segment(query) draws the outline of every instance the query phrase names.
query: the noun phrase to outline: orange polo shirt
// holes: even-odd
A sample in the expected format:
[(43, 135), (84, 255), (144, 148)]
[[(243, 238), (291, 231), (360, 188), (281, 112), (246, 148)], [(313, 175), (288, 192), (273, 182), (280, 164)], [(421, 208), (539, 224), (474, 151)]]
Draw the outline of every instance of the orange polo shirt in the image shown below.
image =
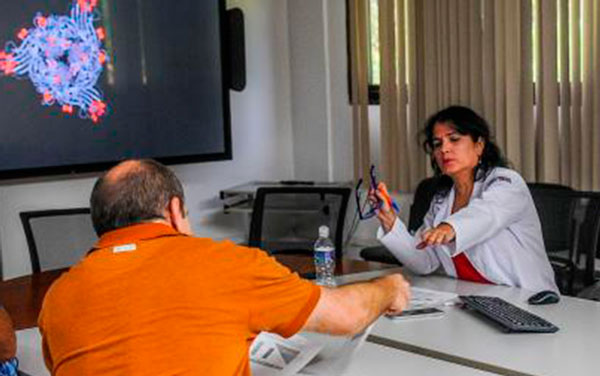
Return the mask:
[(262, 329), (289, 337), (303, 326), (319, 299), (320, 288), (300, 278), (260, 250), (239, 246), (229, 241), (216, 242), (210, 239), (184, 236), (165, 224), (149, 223), (118, 229), (102, 236), (95, 249), (54, 283), (45, 297), (39, 320), (45, 360), (53, 375), (250, 375), (248, 348), (255, 337)]

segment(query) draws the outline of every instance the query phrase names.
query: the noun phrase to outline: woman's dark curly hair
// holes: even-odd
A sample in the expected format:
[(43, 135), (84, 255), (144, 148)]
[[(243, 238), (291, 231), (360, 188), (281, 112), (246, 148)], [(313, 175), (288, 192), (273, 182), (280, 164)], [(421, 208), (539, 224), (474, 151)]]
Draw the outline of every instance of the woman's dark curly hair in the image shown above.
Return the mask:
[(454, 105), (446, 108), (433, 115), (428, 119), (422, 132), (423, 141), (422, 145), (425, 151), (430, 157), (430, 162), (436, 177), (439, 177), (435, 195), (440, 198), (445, 197), (451, 189), (453, 182), (449, 176), (443, 175), (440, 168), (437, 164), (433, 155), (433, 134), (434, 126), (438, 123), (446, 123), (451, 124), (456, 131), (462, 135), (470, 135), (473, 141), (476, 142), (480, 139), (484, 141), (484, 149), (479, 163), (474, 169), (475, 180), (481, 180), (485, 178), (494, 167), (507, 167), (508, 163), (499, 148), (491, 139), (490, 132), (490, 128), (485, 120), (474, 111), (467, 107)]

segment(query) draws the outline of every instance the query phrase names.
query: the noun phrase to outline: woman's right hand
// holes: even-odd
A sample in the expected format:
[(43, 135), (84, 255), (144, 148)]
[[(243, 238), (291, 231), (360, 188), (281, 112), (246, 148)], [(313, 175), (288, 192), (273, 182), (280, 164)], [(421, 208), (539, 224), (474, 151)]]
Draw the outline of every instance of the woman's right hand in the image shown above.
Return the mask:
[(387, 188), (384, 182), (380, 182), (378, 185), (376, 190), (372, 189), (369, 190), (369, 200), (373, 206), (377, 205), (377, 201), (382, 203), (377, 211), (377, 217), (383, 229), (386, 234), (392, 229), (396, 219), (396, 215), (390, 206), (386, 198), (386, 196), (383, 192), (387, 192)]
[(435, 245), (445, 244), (449, 243), (455, 239), (456, 235), (453, 227), (449, 223), (441, 222), (437, 227), (428, 229), (421, 234), (421, 242), (417, 245), (417, 249), (422, 249), (428, 246)]

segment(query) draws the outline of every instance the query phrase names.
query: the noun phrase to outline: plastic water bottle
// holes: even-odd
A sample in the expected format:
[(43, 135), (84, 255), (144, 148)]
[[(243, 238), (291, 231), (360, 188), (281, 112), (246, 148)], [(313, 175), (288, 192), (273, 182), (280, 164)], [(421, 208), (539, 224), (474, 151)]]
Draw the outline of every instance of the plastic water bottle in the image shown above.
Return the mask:
[(314, 258), (316, 273), (316, 283), (320, 285), (333, 287), (336, 285), (334, 277), (335, 263), (335, 248), (333, 243), (329, 238), (329, 228), (326, 226), (319, 226), (319, 236), (314, 245)]

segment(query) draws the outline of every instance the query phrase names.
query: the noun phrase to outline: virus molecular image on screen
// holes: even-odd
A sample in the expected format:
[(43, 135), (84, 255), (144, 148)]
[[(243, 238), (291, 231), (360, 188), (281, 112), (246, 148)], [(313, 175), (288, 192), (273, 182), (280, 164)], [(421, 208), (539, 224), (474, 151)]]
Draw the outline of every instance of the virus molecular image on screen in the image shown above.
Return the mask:
[(94, 23), (99, 17), (95, 11), (98, 0), (74, 0), (69, 15), (48, 15), (36, 14), (33, 20), (34, 27), (21, 29), (17, 34), (18, 44), (12, 41), (7, 42), (4, 50), (0, 52), (0, 73), (17, 78), (28, 78), (41, 96), (41, 103), (46, 106), (57, 105), (67, 114), (71, 114), (77, 109), (79, 117), (97, 122), (107, 113), (107, 106), (103, 99), (103, 95), (96, 85), (105, 65), (109, 58), (102, 46), (106, 31), (101, 27), (94, 28)]

